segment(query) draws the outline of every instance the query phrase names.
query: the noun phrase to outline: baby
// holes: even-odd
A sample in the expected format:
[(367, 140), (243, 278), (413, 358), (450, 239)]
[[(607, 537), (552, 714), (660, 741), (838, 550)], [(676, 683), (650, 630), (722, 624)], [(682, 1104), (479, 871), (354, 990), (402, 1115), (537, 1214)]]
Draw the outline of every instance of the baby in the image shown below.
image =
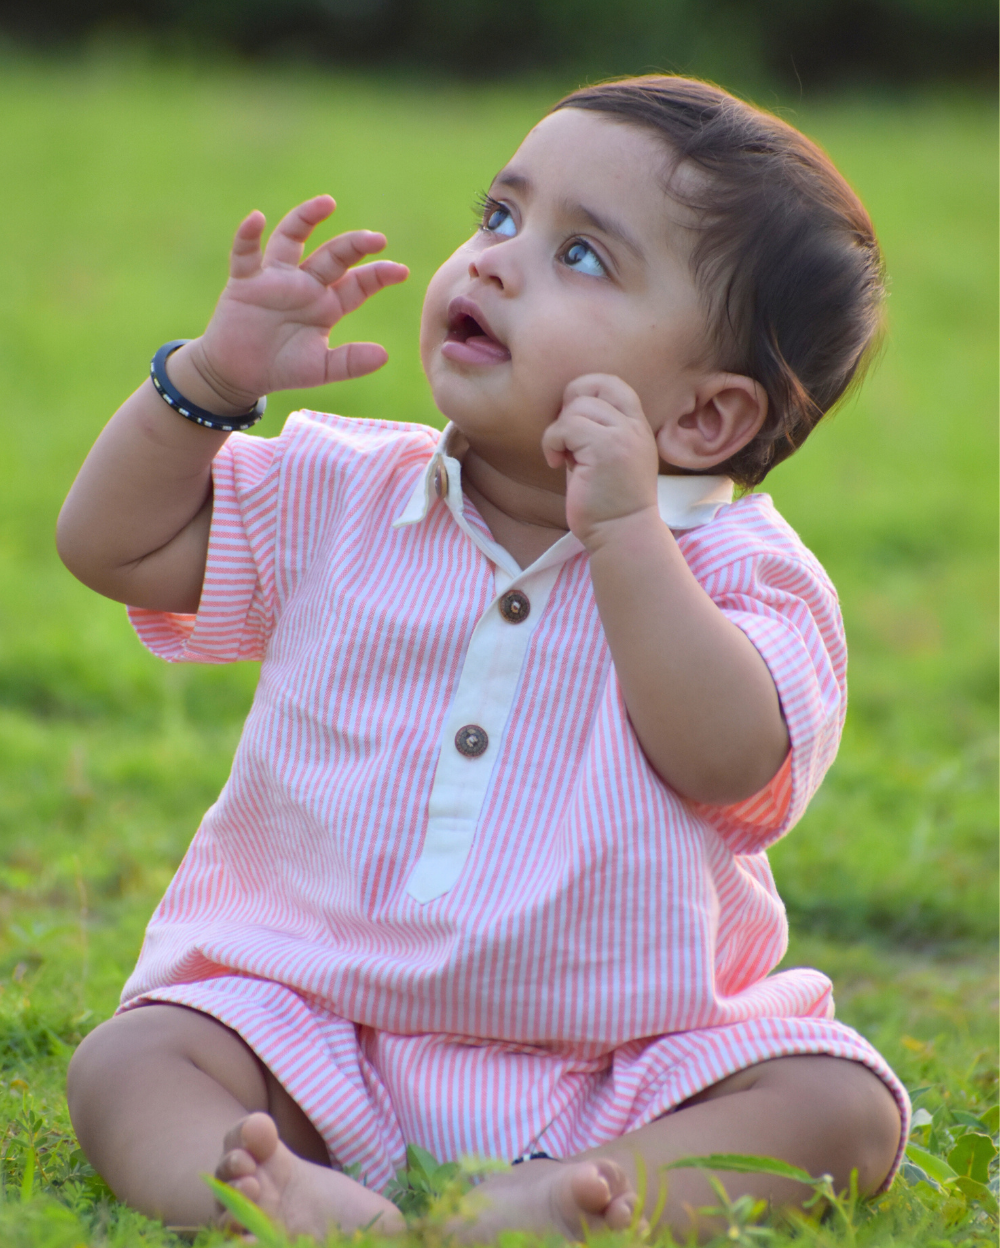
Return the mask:
[[(834, 1016), (829, 980), (808, 968), (771, 973), (786, 949), (786, 924), (764, 849), (798, 820), (834, 757), (845, 710), (845, 648), (835, 592), (820, 566), (754, 485), (798, 446), (857, 374), (880, 325), (881, 258), (867, 213), (827, 158), (795, 129), (700, 81), (653, 76), (585, 88), (566, 97), (532, 130), (484, 196), (481, 225), (431, 279), (421, 321), (422, 362), (447, 429), (297, 412), (274, 440), (245, 437), (270, 392), (368, 374), (386, 361), (375, 343), (327, 347), (332, 325), (408, 271), (376, 254), (384, 236), (354, 230), (303, 256), (304, 243), (335, 206), (323, 195), (290, 211), (261, 250), (265, 219), (255, 211), (236, 231), (229, 281), (201, 338), (160, 348), (149, 379), (116, 412), (86, 461), (59, 518), (59, 550), (72, 572), (99, 592), (126, 603), (143, 642), (169, 661), (263, 660), (260, 681), (230, 775), (152, 919), (119, 1013), (84, 1040), (70, 1067), (69, 1106), (83, 1149), (120, 1198), (177, 1226), (210, 1224), (221, 1216), (202, 1174), (213, 1171), (296, 1234), (404, 1223), (383, 1192), (413, 1142), (443, 1160), (472, 1155), (500, 1159), (455, 1234), (486, 1241), (507, 1227), (581, 1235), (653, 1215), (666, 1177), (662, 1221), (681, 1235), (712, 1192), (699, 1171), (662, 1169), (684, 1155), (767, 1154), (871, 1193), (892, 1179), (907, 1132), (907, 1094), (879, 1054)], [(811, 1192), (784, 1177), (723, 1173), (728, 1191), (794, 1205)]]

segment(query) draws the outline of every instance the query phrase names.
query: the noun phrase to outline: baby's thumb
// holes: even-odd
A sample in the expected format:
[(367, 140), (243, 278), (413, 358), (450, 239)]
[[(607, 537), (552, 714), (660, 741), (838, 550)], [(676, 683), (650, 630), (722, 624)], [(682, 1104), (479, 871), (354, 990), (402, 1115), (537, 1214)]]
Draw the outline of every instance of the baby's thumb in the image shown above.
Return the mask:
[(388, 355), (384, 347), (379, 344), (370, 342), (354, 342), (326, 351), (326, 381), (331, 382), (360, 377), (378, 370), (387, 362)]
[(576, 464), (576, 460), (572, 450), (569, 445), (566, 430), (558, 419), (546, 429), (541, 442), (543, 454), (549, 467), (554, 468), (565, 467), (571, 470)]
[(550, 468), (557, 468), (566, 463), (567, 456), (565, 435), (558, 418), (544, 430), (541, 441), (541, 448), (546, 462)]

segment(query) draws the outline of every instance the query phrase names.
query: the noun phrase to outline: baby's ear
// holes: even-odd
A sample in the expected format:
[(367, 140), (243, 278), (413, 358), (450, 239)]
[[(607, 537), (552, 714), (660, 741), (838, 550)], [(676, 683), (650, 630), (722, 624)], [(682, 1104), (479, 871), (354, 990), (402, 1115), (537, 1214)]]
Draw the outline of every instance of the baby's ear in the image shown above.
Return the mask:
[(749, 443), (762, 427), (768, 413), (768, 396), (760, 384), (745, 375), (719, 372), (705, 377), (689, 395), (687, 405), (667, 418), (655, 434), (660, 456), (667, 464), (696, 471), (704, 471), (728, 459)]

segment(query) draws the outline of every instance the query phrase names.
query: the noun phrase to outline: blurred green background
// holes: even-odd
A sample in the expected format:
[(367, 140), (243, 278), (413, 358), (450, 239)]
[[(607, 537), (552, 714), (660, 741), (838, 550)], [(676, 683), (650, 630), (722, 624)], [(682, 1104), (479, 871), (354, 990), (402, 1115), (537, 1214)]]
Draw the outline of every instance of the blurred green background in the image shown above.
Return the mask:
[(957, 81), (987, 87), (996, 83), (997, 8), (991, 0), (614, 0), (344, 0), (79, 0), (0, 0), (0, 32), (40, 47), (74, 47), (87, 40), (114, 41), (141, 33), (155, 40), (158, 47), (206, 54), (227, 50), (249, 57), (339, 66), (373, 66), (442, 71), (473, 80), (525, 71), (570, 71), (579, 77), (666, 70), (720, 78), (731, 87), (742, 83), (811, 91), (817, 87)]
[[(222, 284), (232, 228), (252, 206), (273, 220), (298, 198), (329, 189), (339, 200), (335, 229), (365, 225), (387, 233), (390, 254), (412, 266), (410, 281), (377, 297), (337, 333), (385, 342), (391, 361), (380, 374), (333, 389), (274, 397), (262, 432), (274, 434), (286, 412), (302, 402), (347, 413), (437, 422), (416, 354), (421, 292), (434, 268), (472, 228), (471, 201), (566, 82), (473, 87), (445, 82), (399, 85), (384, 77), (159, 63), (136, 54), (61, 64), (8, 61), (0, 85), (4, 126), (1, 202), (8, 252), (0, 299), (2, 525), (0, 529), (0, 843), (10, 906), (70, 890), (81, 871), (97, 899), (136, 900), (144, 916), (221, 782), (256, 677), (252, 667), (170, 669), (141, 651), (120, 608), (79, 586), (58, 563), (51, 536), (60, 501), (102, 422), (143, 376), (149, 355), (162, 340), (199, 333)], [(915, 944), (989, 938), (996, 932), (995, 750), (995, 114), (975, 97), (921, 97), (905, 101), (843, 96), (784, 111), (826, 147), (870, 207), (884, 244), (891, 284), (889, 336), (884, 356), (863, 391), (765, 482), (779, 506), (828, 568), (842, 595), (852, 654), (850, 715), (841, 757), (800, 828), (773, 855), (795, 924), (840, 939), (872, 936)]]
[[(405, 45), (405, 4), (207, 4), (188, 21), (184, 4), (21, 6), (0, 0), (0, 215), (4, 228), (0, 313), (0, 1072), (0, 1126), (13, 1121), (28, 1084), (65, 1156), (71, 1148), (60, 1084), (71, 1044), (113, 1009), (150, 912), (225, 777), (256, 679), (255, 666), (169, 668), (140, 649), (120, 607), (85, 590), (61, 567), (52, 545), (55, 514), (81, 460), (113, 408), (143, 379), (151, 353), (164, 339), (200, 333), (223, 281), (233, 227), (254, 206), (274, 220), (299, 198), (329, 190), (340, 204), (330, 231), (362, 226), (383, 230), (413, 276), (357, 312), (335, 337), (384, 341), (391, 361), (379, 375), (316, 392), (274, 396), (261, 434), (272, 436), (295, 405), (438, 424), (418, 363), (416, 326), (427, 278), (473, 226), (472, 201), (550, 103), (589, 75), (662, 66), (718, 75), (780, 113), (824, 145), (869, 206), (884, 245), (890, 280), (889, 333), (883, 357), (863, 389), (763, 486), (827, 567), (841, 594), (851, 650), (849, 718), (840, 757), (800, 826), (772, 854), (793, 924), (789, 961), (817, 964), (834, 976), (841, 1016), (867, 1032), (907, 1081), (954, 1105), (983, 1106), (995, 1097), (996, 785), (996, 422), (997, 118), (990, 83), (995, 10), (924, 0), (599, 6), (582, 0), (507, 6), (413, 4), (431, 25)], [(274, 13), (326, 15), (325, 33), (259, 36)], [(330, 33), (378, 9), (382, 26), (353, 45), (332, 47)], [(456, 39), (428, 53), (425, 39), (451, 15)], [(609, 32), (609, 13), (625, 14), (624, 34)], [(896, 32), (894, 57), (873, 55)]]
[[(120, 608), (79, 586), (56, 560), (51, 534), (62, 497), (101, 424), (142, 378), (152, 350), (167, 338), (199, 334), (222, 284), (233, 225), (254, 206), (274, 221), (291, 203), (322, 190), (337, 196), (336, 230), (363, 225), (387, 232), (389, 254), (411, 265), (412, 279), (364, 307), (337, 336), (385, 341), (391, 363), (374, 377), (313, 393), (274, 397), (262, 433), (276, 433), (284, 413), (302, 402), (354, 415), (438, 422), (417, 361), (417, 321), (427, 277), (472, 228), (472, 200), (547, 107), (582, 78), (581, 65), (480, 82), (377, 65), (362, 72), (284, 60), (246, 65), (233, 54), (165, 55), (147, 33), (124, 46), (113, 37), (47, 54), (7, 45), (0, 80), (4, 280), (0, 285), (0, 424), (0, 973), (22, 965), (65, 977), (74, 941), (87, 943), (85, 1006), (105, 1016), (137, 950), (143, 923), (224, 778), (256, 678), (255, 668), (168, 668), (140, 649)], [(957, 84), (917, 85), (904, 89), (845, 87), (798, 98), (775, 83), (762, 97), (825, 146), (871, 208), (890, 270), (889, 336), (883, 358), (863, 390), (764, 484), (839, 585), (851, 646), (851, 707), (841, 757), (800, 827), (773, 854), (797, 938), (937, 950), (982, 947), (996, 936), (995, 703), (996, 113), (990, 97)]]

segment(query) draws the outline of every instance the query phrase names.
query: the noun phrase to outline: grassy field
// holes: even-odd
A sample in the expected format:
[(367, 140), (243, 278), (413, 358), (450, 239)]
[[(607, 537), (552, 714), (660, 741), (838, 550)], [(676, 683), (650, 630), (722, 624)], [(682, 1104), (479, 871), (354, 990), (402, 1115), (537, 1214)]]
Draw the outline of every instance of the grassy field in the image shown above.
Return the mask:
[[(6, 231), (0, 302), (0, 423), (0, 1232), (0, 1242), (30, 1247), (174, 1242), (162, 1229), (119, 1208), (72, 1148), (61, 1084), (73, 1042), (113, 1010), (149, 914), (225, 775), (256, 680), (254, 667), (168, 669), (139, 648), (120, 609), (76, 584), (55, 557), (51, 532), (61, 499), (102, 422), (143, 376), (151, 352), (165, 339), (199, 333), (222, 281), (232, 228), (254, 206), (274, 220), (295, 200), (325, 190), (339, 198), (336, 228), (380, 228), (413, 275), (354, 316), (344, 336), (384, 341), (391, 363), (377, 376), (312, 394), (275, 396), (263, 432), (302, 402), (351, 414), (437, 422), (419, 367), (415, 334), (423, 289), (434, 268), (472, 228), (471, 200), (566, 83), (476, 90), (299, 73), (217, 72), (114, 58), (75, 65), (3, 63), (0, 78), (0, 210)], [(853, 99), (798, 107), (789, 118), (825, 145), (868, 203), (884, 244), (891, 281), (889, 345), (867, 387), (766, 483), (781, 508), (825, 564), (840, 589), (852, 650), (850, 715), (839, 759), (800, 827), (772, 855), (794, 927), (789, 961), (820, 966), (835, 978), (840, 1016), (866, 1032), (915, 1091), (924, 1114), (913, 1140), (940, 1161), (950, 1155), (961, 1176), (912, 1172), (850, 1231), (838, 1222), (801, 1232), (809, 1243), (983, 1244), (996, 1242), (986, 1172), (958, 1137), (995, 1134), (996, 748), (995, 538), (996, 116), (984, 102)], [(765, 1226), (755, 1239), (738, 1210), (729, 1243), (785, 1241)]]

